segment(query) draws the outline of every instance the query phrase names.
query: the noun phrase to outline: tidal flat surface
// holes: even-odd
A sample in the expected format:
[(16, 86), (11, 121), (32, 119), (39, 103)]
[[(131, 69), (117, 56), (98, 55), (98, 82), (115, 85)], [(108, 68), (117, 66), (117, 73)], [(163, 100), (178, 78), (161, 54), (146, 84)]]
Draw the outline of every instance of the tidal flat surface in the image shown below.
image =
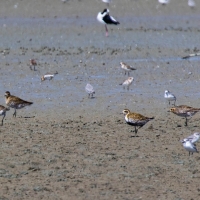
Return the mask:
[[(64, 3), (60, 0), (38, 1), (21, 1), (0, 2), (0, 76), (1, 105), (5, 105), (4, 94), (6, 90), (23, 99), (35, 102), (32, 106), (17, 111), (17, 119), (12, 118), (13, 110), (8, 111), (4, 125), (0, 130), (0, 139), (1, 143), (0, 152), (0, 199), (148, 199), (199, 199), (199, 162), (200, 158), (198, 154), (188, 157), (188, 153), (183, 148), (179, 140), (199, 130), (199, 123), (200, 115), (196, 114), (189, 122), (188, 128), (184, 126), (184, 119), (167, 112), (170, 107), (164, 99), (164, 92), (167, 88), (176, 95), (178, 105), (184, 104), (195, 107), (199, 107), (200, 92), (198, 87), (200, 79), (199, 57), (183, 60), (182, 57), (199, 51), (200, 31), (200, 3), (196, 2), (197, 6), (193, 9), (189, 8), (186, 1), (177, 1), (165, 6), (161, 5), (156, 1), (113, 0), (109, 8), (110, 14), (120, 22), (120, 26), (108, 26), (109, 37), (105, 37), (105, 27), (97, 22), (96, 14), (104, 9), (106, 5), (100, 1), (69, 0)], [(124, 107), (155, 119), (139, 130), (138, 137), (134, 137), (133, 127), (126, 125), (122, 111)], [(128, 92), (120, 84), (128, 77), (120, 67), (121, 60), (137, 69), (129, 74), (135, 78)], [(92, 84), (96, 92), (93, 99), (89, 99), (84, 88), (87, 83)], [(59, 71), (53, 80), (41, 82), (40, 77), (46, 73), (55, 71)], [(30, 70), (29, 61), (33, 57), (37, 62), (36, 71)]]

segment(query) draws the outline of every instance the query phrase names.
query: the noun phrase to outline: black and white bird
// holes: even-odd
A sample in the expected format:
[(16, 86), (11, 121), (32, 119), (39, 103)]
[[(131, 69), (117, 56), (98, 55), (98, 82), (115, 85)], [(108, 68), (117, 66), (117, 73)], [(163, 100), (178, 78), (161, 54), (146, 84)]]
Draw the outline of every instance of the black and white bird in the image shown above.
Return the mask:
[(107, 24), (111, 24), (112, 26), (112, 24), (116, 25), (121, 24), (111, 16), (109, 15), (109, 11), (108, 9), (104, 9), (103, 12), (99, 12), (97, 16), (97, 20), (101, 23), (105, 25), (106, 32), (106, 36), (108, 36), (108, 33)]

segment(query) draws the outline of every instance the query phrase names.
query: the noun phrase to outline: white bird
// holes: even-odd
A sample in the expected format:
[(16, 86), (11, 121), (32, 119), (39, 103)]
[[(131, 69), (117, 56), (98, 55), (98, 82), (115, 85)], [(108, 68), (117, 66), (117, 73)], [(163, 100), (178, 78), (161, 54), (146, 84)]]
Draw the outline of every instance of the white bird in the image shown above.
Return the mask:
[(85, 90), (88, 94), (88, 98), (93, 98), (93, 94), (95, 94), (95, 92), (93, 86), (91, 84), (87, 83), (86, 87), (85, 85)]
[(165, 5), (169, 3), (171, 1), (169, 0), (159, 0), (157, 1), (163, 5)]
[(188, 0), (188, 6), (192, 7), (192, 8), (196, 6), (196, 4), (194, 0)]
[(119, 85), (123, 85), (124, 90), (125, 88), (126, 86), (128, 91), (129, 89), (129, 87), (132, 83), (134, 79), (133, 77), (129, 77), (121, 84)]
[(129, 76), (129, 72), (135, 70), (137, 70), (131, 66), (126, 64), (127, 63), (121, 62), (120, 63), (121, 67), (125, 72), (125, 76), (127, 71)]
[(190, 140), (185, 139), (181, 141), (183, 145), (183, 146), (189, 153), (189, 157), (191, 153), (192, 154), (195, 152), (199, 153), (198, 152), (198, 151), (194, 144), (189, 141)]
[(102, 2), (106, 3), (109, 7), (109, 3), (111, 3), (111, 0), (102, 0)]
[(9, 107), (7, 108), (1, 105), (0, 106), (0, 116), (3, 116), (1, 125), (3, 126), (3, 121), (6, 115), (6, 111), (9, 111), (11, 109)]
[(111, 16), (109, 15), (109, 11), (108, 9), (104, 9), (103, 12), (99, 12), (97, 16), (97, 20), (101, 23), (105, 25), (106, 32), (106, 36), (108, 36), (108, 33), (107, 24), (111, 24), (112, 26), (112, 24), (116, 25), (121, 24)]
[(183, 140), (185, 141), (189, 140), (192, 144), (195, 144), (200, 138), (200, 133), (199, 132), (195, 132), (195, 133), (191, 135), (184, 139)]
[(174, 101), (174, 105), (175, 105), (176, 99), (175, 95), (170, 92), (171, 91), (165, 90), (164, 98), (168, 100), (169, 101), (169, 105), (170, 105), (170, 101)]
[(57, 70), (55, 73), (47, 73), (41, 77), (41, 81), (50, 80), (52, 80), (56, 74), (58, 74)]

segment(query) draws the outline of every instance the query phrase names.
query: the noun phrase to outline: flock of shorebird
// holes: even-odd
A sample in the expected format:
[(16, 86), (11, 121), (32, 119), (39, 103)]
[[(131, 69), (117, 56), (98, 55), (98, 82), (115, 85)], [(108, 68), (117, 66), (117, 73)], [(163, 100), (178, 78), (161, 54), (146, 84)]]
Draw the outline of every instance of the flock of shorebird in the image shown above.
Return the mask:
[[(185, 105), (178, 105), (180, 106), (175, 105), (176, 101), (176, 96), (169, 91), (170, 90), (165, 90), (164, 94), (164, 98), (169, 102), (169, 106), (173, 101), (173, 107), (170, 108), (169, 111), (177, 115), (177, 116), (184, 117), (186, 121), (185, 122), (185, 126), (189, 125), (188, 124), (188, 117), (190, 117), (190, 118), (200, 111), (200, 108), (195, 108)], [(125, 120), (127, 124), (135, 127), (135, 136), (137, 136), (138, 129), (145, 125), (148, 122), (154, 119), (154, 117), (147, 117), (139, 113), (136, 113), (132, 112), (128, 109), (124, 109), (123, 111), (124, 117), (125, 115)], [(198, 141), (200, 137), (200, 133), (194, 133), (194, 134), (180, 141), (182, 142), (184, 148), (189, 151), (189, 155), (194, 152), (198, 152), (194, 143)], [(136, 69), (129, 65), (123, 62), (120, 62), (121, 67), (125, 72), (125, 76), (127, 72), (128, 76), (130, 72), (130, 71), (135, 70), (137, 70)], [(87, 97), (92, 98), (93, 98), (93, 94), (95, 94), (95, 92), (93, 86), (89, 84), (87, 84), (85, 88), (85, 89), (89, 96)], [(133, 81), (133, 77), (129, 77), (120, 85), (127, 86), (127, 90)]]
[[(181, 117), (185, 118), (185, 125), (187, 127), (188, 117), (191, 117), (200, 111), (200, 108), (195, 108), (185, 105), (175, 106), (176, 100), (176, 96), (169, 91), (167, 89), (164, 94), (164, 98), (168, 100), (170, 105), (172, 101), (174, 107), (170, 108), (169, 112), (171, 112)], [(23, 108), (26, 106), (30, 106), (33, 102), (26, 101), (18, 97), (14, 96), (7, 90), (5, 93), (5, 102), (8, 107), (3, 107), (5, 106), (0, 105), (0, 115), (3, 116), (1, 125), (3, 125), (3, 122), (6, 115), (6, 111), (9, 111), (12, 107), (14, 110), (13, 117), (16, 117), (16, 110)], [(127, 124), (135, 127), (135, 136), (137, 135), (138, 129), (145, 125), (148, 122), (154, 119), (154, 117), (146, 117), (141, 114), (132, 112), (128, 109), (124, 109), (123, 112)], [(198, 152), (195, 144), (200, 138), (200, 133), (197, 132), (190, 136), (182, 140), (183, 146), (188, 152), (189, 150), (189, 155), (194, 152)], [(103, 12), (98, 13), (97, 20), (105, 25), (106, 31), (106, 36), (108, 36), (108, 30), (106, 24), (114, 24), (118, 26), (119, 22), (109, 15), (109, 10), (104, 8)], [(135, 68), (123, 62), (120, 62), (121, 68), (125, 71), (125, 75), (129, 75), (131, 71), (136, 70)], [(85, 90), (88, 94), (88, 98), (93, 98), (95, 91), (92, 85), (88, 83), (85, 87)], [(133, 77), (129, 77), (122, 83), (124, 90), (126, 87), (129, 91), (129, 87), (132, 83), (134, 79)], [(51, 80), (58, 72), (53, 73), (47, 73), (41, 77), (41, 81), (47, 80)], [(37, 63), (34, 59), (30, 59), (30, 69), (35, 71), (36, 69)], [(101, 0), (109, 5), (110, 0)], [(159, 0), (160, 3), (164, 1), (166, 5), (167, 0)], [(193, 0), (188, 0), (191, 1)]]

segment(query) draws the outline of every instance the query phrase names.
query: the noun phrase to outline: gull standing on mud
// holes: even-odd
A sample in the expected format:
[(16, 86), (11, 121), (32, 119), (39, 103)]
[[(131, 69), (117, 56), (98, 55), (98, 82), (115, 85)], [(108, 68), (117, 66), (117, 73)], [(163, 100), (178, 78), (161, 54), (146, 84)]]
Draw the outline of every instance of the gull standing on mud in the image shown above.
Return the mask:
[(196, 114), (196, 113), (200, 111), (200, 108), (195, 108), (185, 105), (179, 105), (181, 106), (177, 106), (170, 108), (170, 111), (168, 112), (171, 112), (181, 117), (185, 117), (186, 121), (185, 122), (185, 126), (187, 126), (187, 119), (188, 121), (187, 117), (191, 117)]
[(103, 11), (98, 13), (97, 18), (97, 20), (101, 23), (105, 25), (106, 32), (106, 36), (107, 38), (108, 34), (107, 24), (111, 24), (112, 26), (112, 24), (116, 25), (121, 24), (111, 16), (109, 15), (109, 11), (108, 9), (104, 9)]
[(93, 86), (91, 84), (87, 83), (86, 87), (85, 85), (85, 90), (88, 94), (88, 98), (93, 98), (93, 94), (95, 94), (95, 92)]
[(9, 111), (10, 109), (5, 107), (1, 105), (0, 106), (0, 116), (3, 116), (2, 120), (2, 124), (1, 124), (3, 127), (3, 121), (6, 115), (6, 111)]
[(16, 109), (20, 109), (25, 107), (26, 106), (31, 106), (29, 105), (33, 104), (33, 102), (29, 102), (21, 99), (18, 97), (11, 95), (9, 91), (6, 91), (5, 94), (5, 99), (6, 105), (10, 107), (15, 109), (15, 112), (13, 113), (13, 117), (16, 117)]
[[(140, 128), (146, 124), (148, 122), (153, 119), (154, 119), (154, 117), (148, 118), (150, 117), (146, 117), (138, 113), (131, 113), (129, 109), (124, 109), (123, 112), (124, 116), (125, 114), (125, 119), (126, 123), (130, 125), (135, 127), (135, 137), (139, 128)], [(139, 127), (138, 130), (137, 127), (138, 127)]]
[(126, 86), (128, 91), (129, 89), (129, 87), (132, 83), (134, 79), (133, 77), (128, 77), (124, 82), (119, 85), (123, 85), (123, 89), (125, 89)]
[(198, 153), (198, 151), (194, 144), (189, 141), (188, 139), (185, 139), (181, 141), (183, 145), (184, 148), (188, 151), (189, 151), (189, 157), (191, 153), (192, 155), (194, 152)]
[(171, 91), (165, 90), (164, 98), (168, 100), (169, 101), (169, 105), (170, 105), (170, 101), (174, 101), (174, 104), (173, 105), (175, 106), (176, 99), (175, 95), (170, 92)]
[(41, 77), (41, 81), (50, 80), (52, 80), (56, 74), (58, 74), (57, 70), (55, 73), (47, 73)]
[(135, 70), (137, 70), (131, 66), (126, 64), (127, 63), (121, 62), (120, 61), (121, 68), (125, 71), (125, 75), (126, 75), (126, 71), (129, 76), (129, 72)]

